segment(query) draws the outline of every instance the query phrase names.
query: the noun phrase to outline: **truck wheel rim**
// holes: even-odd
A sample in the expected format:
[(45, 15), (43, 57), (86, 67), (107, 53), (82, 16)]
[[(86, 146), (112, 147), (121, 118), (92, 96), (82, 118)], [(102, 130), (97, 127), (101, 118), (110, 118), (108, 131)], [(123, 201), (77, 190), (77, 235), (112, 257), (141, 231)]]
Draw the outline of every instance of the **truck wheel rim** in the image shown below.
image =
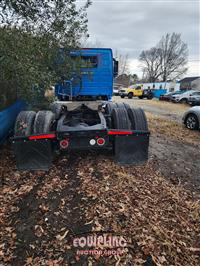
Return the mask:
[(188, 118), (186, 124), (187, 124), (187, 128), (192, 129), (194, 129), (196, 126), (196, 119), (192, 116)]

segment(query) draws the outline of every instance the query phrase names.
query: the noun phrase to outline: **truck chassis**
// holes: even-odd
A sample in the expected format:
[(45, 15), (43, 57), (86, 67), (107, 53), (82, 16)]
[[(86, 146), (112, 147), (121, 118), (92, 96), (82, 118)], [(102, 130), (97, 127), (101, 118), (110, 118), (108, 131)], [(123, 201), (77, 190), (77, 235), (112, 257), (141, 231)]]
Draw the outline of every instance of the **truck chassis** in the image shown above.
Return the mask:
[(64, 151), (69, 152), (73, 150), (103, 150), (107, 149), (112, 150), (116, 161), (121, 164), (134, 164), (136, 165), (144, 163), (148, 160), (149, 134), (146, 117), (142, 108), (132, 108), (128, 105), (124, 103), (98, 102), (89, 102), (56, 102), (52, 104), (51, 111), (40, 111), (36, 113), (33, 111), (23, 111), (18, 115), (15, 126), (15, 134), (12, 140), (18, 170), (47, 170), (51, 167), (54, 156), (58, 151)]

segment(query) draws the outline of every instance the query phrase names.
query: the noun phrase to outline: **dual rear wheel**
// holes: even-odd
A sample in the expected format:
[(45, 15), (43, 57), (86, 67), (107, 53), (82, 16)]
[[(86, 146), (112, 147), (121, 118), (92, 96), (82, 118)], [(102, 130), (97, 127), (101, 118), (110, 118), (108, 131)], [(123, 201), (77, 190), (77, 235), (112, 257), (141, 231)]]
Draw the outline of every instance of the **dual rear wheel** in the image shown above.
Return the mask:
[(43, 134), (51, 132), (52, 130), (53, 123), (55, 119), (55, 116), (53, 112), (49, 111), (39, 111), (36, 115), (36, 112), (32, 111), (21, 111), (16, 120), (15, 127), (14, 132), (15, 130), (15, 136), (27, 136), (33, 134)]
[(118, 103), (120, 104), (114, 103), (108, 103), (106, 106), (106, 112), (110, 117), (111, 118), (109, 127), (111, 128), (118, 129), (128, 129), (135, 130), (148, 131), (148, 125), (145, 113), (144, 112), (141, 108), (131, 108), (128, 104), (124, 103)]
[[(134, 130), (148, 131), (148, 126), (146, 117), (144, 111), (140, 108), (131, 108), (128, 104), (124, 103), (108, 103), (105, 108), (105, 112), (108, 116), (108, 124), (109, 128), (117, 129)], [(27, 136), (33, 134), (43, 134), (48, 133), (52, 131), (54, 122), (56, 118), (56, 114), (51, 111), (39, 111), (36, 115), (36, 112), (32, 111), (21, 111), (16, 120), (15, 127), (15, 136)]]

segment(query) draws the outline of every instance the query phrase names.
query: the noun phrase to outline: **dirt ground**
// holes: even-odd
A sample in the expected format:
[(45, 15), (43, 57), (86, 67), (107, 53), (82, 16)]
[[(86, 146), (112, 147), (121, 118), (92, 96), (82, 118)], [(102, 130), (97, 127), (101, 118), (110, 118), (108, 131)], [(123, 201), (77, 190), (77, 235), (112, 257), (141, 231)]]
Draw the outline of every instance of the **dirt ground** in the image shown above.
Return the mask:
[[(182, 113), (189, 107), (168, 103), (161, 103), (155, 100), (131, 100), (125, 99), (124, 101), (132, 105), (145, 108), (151, 133), (149, 162), (144, 166), (120, 166), (114, 162), (110, 153), (104, 153), (86, 152), (61, 155), (55, 159), (53, 166), (48, 172), (38, 171), (16, 171), (15, 160), (9, 144), (1, 146), (0, 161), (0, 265), (54, 266), (61, 265), (124, 265), (163, 266), (167, 265), (190, 266), (200, 266), (200, 166), (198, 161), (200, 148), (200, 132), (192, 132), (184, 128), (181, 123)], [(77, 234), (91, 232), (113, 232), (126, 235), (128, 244), (123, 250), (123, 255), (102, 256), (96, 255), (77, 255), (72, 243)], [(114, 101), (121, 101), (120, 97), (114, 97)]]
[(200, 197), (200, 165), (197, 161), (200, 155), (200, 131), (192, 132), (182, 126), (182, 117), (185, 111), (190, 108), (188, 105), (178, 104), (156, 100), (141, 100), (136, 98), (130, 99), (122, 99), (119, 97), (114, 97), (114, 102), (125, 102), (134, 107), (140, 107), (144, 109), (147, 116), (151, 133), (150, 150), (150, 154), (157, 162), (159, 171), (167, 178), (173, 182), (182, 184), (195, 193), (197, 197)]
[(113, 97), (113, 101), (120, 102), (126, 102), (130, 104), (131, 106), (135, 107), (139, 107), (143, 108), (145, 112), (149, 112), (152, 114), (157, 115), (165, 119), (173, 120), (181, 123), (182, 116), (184, 112), (185, 111), (190, 108), (188, 105), (184, 104), (175, 104), (170, 102), (160, 101), (155, 99), (151, 100), (143, 99), (144, 100), (139, 99), (136, 97), (132, 99), (123, 98), (125, 99), (123, 99), (118, 96), (119, 97)]

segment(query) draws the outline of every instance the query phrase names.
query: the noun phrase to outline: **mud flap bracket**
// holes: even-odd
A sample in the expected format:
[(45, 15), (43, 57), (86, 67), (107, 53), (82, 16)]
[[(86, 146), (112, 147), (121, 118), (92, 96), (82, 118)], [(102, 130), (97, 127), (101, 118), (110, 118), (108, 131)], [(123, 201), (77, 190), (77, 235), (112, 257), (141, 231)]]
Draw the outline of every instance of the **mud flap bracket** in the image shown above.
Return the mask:
[(127, 164), (138, 165), (146, 163), (148, 159), (149, 138), (149, 134), (140, 135), (136, 135), (131, 135), (121, 136), (119, 135), (115, 136), (114, 146), (115, 158), (118, 163), (123, 164)]
[(39, 140), (13, 140), (13, 148), (16, 160), (18, 170), (43, 170), (47, 171), (51, 167), (53, 158), (52, 147), (51, 141), (48, 139), (43, 139)]

